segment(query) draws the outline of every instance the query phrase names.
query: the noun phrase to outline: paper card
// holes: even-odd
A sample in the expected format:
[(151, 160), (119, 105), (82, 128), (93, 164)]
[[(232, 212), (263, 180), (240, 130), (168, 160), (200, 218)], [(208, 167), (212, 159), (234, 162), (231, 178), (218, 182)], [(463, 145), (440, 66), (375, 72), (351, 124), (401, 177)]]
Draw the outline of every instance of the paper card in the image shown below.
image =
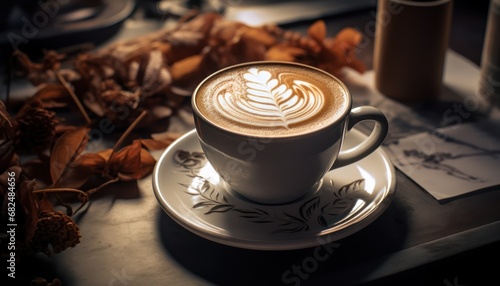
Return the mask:
[[(500, 110), (487, 108), (476, 95), (476, 84), (479, 77), (479, 70), (477, 66), (453, 51), (448, 50), (444, 76), (444, 88), (439, 100), (416, 106), (407, 106), (383, 96), (374, 85), (374, 71), (369, 71), (361, 75), (354, 72), (347, 73), (343, 79), (353, 96), (353, 106), (370, 105), (376, 107), (385, 114), (389, 122), (389, 133), (384, 142), (384, 147), (395, 166), (439, 200), (445, 200), (492, 186), (500, 184), (500, 164), (498, 151), (500, 147)], [(372, 128), (370, 124), (359, 124), (355, 127), (367, 134)], [(490, 119), (477, 124), (482, 118)]]
[(465, 123), (421, 133), (402, 138), (385, 147), (395, 166), (418, 184), (438, 200), (448, 199), (500, 184), (500, 120), (488, 120), (475, 123)]

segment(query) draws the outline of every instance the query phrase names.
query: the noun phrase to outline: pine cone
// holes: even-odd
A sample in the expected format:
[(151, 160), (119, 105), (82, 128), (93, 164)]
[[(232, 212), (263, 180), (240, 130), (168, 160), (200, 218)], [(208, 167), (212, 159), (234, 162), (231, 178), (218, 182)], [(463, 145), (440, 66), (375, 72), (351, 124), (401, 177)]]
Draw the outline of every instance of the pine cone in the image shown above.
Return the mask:
[(33, 152), (42, 151), (49, 147), (55, 135), (55, 127), (58, 123), (54, 112), (44, 109), (39, 101), (35, 100), (30, 102), (23, 107), (15, 117), (17, 126), (16, 139), (16, 148), (21, 151), (29, 151)]
[[(32, 241), (32, 248), (33, 252), (43, 252), (48, 255), (55, 253), (59, 253), (63, 251), (67, 248), (76, 246), (80, 241), (81, 235), (78, 227), (74, 221), (67, 215), (59, 211), (52, 212), (42, 211), (39, 215), (39, 219), (36, 227), (35, 234)], [(52, 252), (49, 246), (49, 244), (52, 248)]]

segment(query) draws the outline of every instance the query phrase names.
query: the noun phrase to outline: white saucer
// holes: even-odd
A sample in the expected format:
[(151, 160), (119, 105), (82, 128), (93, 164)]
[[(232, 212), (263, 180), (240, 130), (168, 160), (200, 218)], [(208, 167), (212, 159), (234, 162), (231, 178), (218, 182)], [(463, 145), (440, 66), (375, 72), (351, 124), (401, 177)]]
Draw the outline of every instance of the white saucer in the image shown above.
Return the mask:
[[(305, 248), (327, 243), (349, 236), (367, 226), (383, 213), (392, 200), (395, 188), (395, 175), (394, 168), (384, 151), (380, 149), (356, 163), (337, 169), (326, 174), (318, 191), (290, 204), (280, 205), (262, 205), (247, 200), (230, 191), (206, 159), (199, 144), (195, 130), (192, 130), (168, 147), (158, 161), (153, 174), (153, 186), (154, 192), (163, 210), (173, 219), (185, 228), (202, 237), (222, 244), (249, 249), (268, 250), (283, 250)], [(347, 149), (367, 136), (354, 129), (348, 133), (344, 145)]]

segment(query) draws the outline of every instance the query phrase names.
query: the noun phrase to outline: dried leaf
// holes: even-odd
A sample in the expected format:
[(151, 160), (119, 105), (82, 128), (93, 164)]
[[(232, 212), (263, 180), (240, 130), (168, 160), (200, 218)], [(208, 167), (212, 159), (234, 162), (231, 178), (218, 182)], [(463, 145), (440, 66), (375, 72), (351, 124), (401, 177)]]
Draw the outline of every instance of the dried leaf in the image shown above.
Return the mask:
[[(114, 178), (118, 178), (123, 181), (127, 181), (140, 179), (150, 174), (154, 168), (156, 161), (147, 150), (142, 148), (142, 140), (134, 140), (132, 144), (125, 147), (115, 153), (110, 149), (103, 150), (99, 152), (83, 154), (78, 161), (82, 166), (92, 170), (96, 174), (105, 174), (110, 177)], [(146, 145), (151, 145), (151, 147), (158, 147), (163, 143), (160, 141), (147, 141)]]
[(123, 181), (140, 179), (150, 174), (154, 168), (156, 161), (147, 150), (142, 148), (140, 140), (135, 140), (132, 144), (125, 147), (113, 155), (109, 160), (110, 167), (114, 174)]
[(345, 43), (351, 47), (356, 47), (362, 40), (362, 34), (357, 30), (353, 28), (344, 28), (335, 36), (335, 40), (338, 41)]
[(78, 161), (79, 164), (88, 168), (89, 169), (93, 170), (94, 173), (98, 174), (102, 174), (104, 171), (107, 164), (108, 159), (112, 152), (112, 149), (108, 149), (95, 153), (88, 153), (81, 155)]
[(141, 139), (141, 144), (149, 150), (159, 150), (164, 149), (167, 147), (181, 136), (181, 134), (177, 133), (170, 132), (166, 132), (164, 133), (160, 133), (152, 134), (152, 139)]
[(40, 86), (36, 93), (33, 95), (32, 100), (38, 100), (43, 103), (44, 108), (49, 108), (62, 107), (66, 106), (69, 101), (71, 101), (70, 96), (65, 87), (60, 84), (48, 83), (49, 84), (44, 84)]
[(326, 25), (324, 21), (323, 20), (319, 20), (315, 22), (308, 28), (308, 35), (313, 39), (316, 41), (321, 43), (326, 37), (327, 32), (326, 31)]
[(248, 26), (240, 22), (236, 22), (223, 20), (216, 23), (211, 30), (210, 35), (209, 41), (210, 41), (209, 45), (213, 47), (217, 47), (226, 45), (235, 40), (237, 36), (239, 30)]
[(50, 170), (52, 181), (54, 186), (58, 186), (65, 180), (65, 176), (74, 174), (75, 169), (71, 165), (84, 150), (88, 142), (89, 138), (88, 133), (90, 128), (84, 127), (79, 127), (75, 129), (65, 132), (56, 142), (51, 152), (50, 163)]
[(366, 67), (364, 63), (361, 61), (355, 58), (354, 58), (349, 61), (348, 60), (347, 66), (348, 66), (360, 73), (364, 73), (366, 71)]
[(276, 61), (292, 61), (290, 62), (298, 61), (299, 58), (304, 57), (306, 56), (306, 52), (304, 49), (297, 47), (290, 46), (282, 44), (281, 44), (273, 46), (266, 52), (265, 60)]
[(4, 128), (3, 127), (5, 126), (10, 127), (12, 127), (11, 118), (8, 112), (4, 103), (0, 99), (0, 127)]
[(143, 54), (128, 65), (128, 77), (126, 80), (128, 89), (133, 90), (140, 88), (143, 92), (143, 96), (150, 96), (164, 89), (172, 83), (172, 77), (168, 68), (165, 55), (159, 49), (153, 49), (146, 53)]
[(202, 55), (195, 55), (190, 57), (189, 57), (177, 62), (172, 65), (171, 70), (173, 81), (177, 83), (182, 82), (188, 81), (194, 78), (199, 78), (205, 74), (204, 70), (201, 67), (203, 66), (204, 56)]
[[(110, 156), (112, 155), (113, 151), (112, 149), (106, 149), (100, 151), (96, 153), (87, 153), (80, 156), (77, 163), (81, 169), (82, 168), (88, 171), (88, 176), (89, 178), (92, 174), (97, 175), (107, 180), (114, 180), (113, 175), (109, 174), (108, 165), (108, 161)], [(98, 187), (93, 189), (86, 191), (91, 194), (102, 188)], [(104, 185), (108, 183), (104, 183)]]
[(241, 35), (241, 39), (245, 41), (249, 41), (255, 45), (261, 45), (267, 48), (277, 43), (277, 39), (270, 34), (264, 29), (260, 27), (247, 27), (249, 28), (244, 29)]

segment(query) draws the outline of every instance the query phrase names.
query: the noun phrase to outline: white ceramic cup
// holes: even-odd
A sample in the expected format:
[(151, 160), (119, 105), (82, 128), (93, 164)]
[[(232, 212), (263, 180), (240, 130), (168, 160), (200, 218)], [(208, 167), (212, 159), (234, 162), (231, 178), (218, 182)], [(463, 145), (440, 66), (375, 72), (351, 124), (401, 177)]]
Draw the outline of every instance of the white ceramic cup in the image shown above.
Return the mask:
[[(201, 82), (193, 94), (192, 103), (197, 134), (206, 157), (215, 170), (234, 192), (257, 203), (270, 204), (278, 204), (290, 202), (318, 189), (322, 182), (322, 178), (328, 171), (357, 161), (376, 150), (387, 136), (388, 124), (386, 117), (377, 108), (365, 106), (352, 109), (352, 98), (347, 88), (340, 80), (328, 73), (310, 66), (286, 62), (266, 62), (246, 63), (226, 68), (214, 73)], [(301, 101), (294, 100), (295, 93), (313, 97), (322, 89), (324, 98), (307, 100), (312, 104), (303, 104), (304, 108), (297, 107), (296, 110), (313, 110), (312, 112), (294, 113), (301, 114), (294, 117), (288, 113), (283, 116), (293, 127), (292, 122), (299, 122), (298, 117), (308, 114), (307, 122), (311, 122), (313, 127), (304, 126), (301, 130), (288, 132), (293, 128), (278, 129), (273, 122), (277, 118), (257, 113), (253, 121), (252, 110), (244, 110), (247, 114), (240, 114), (241, 110), (233, 110), (233, 103), (251, 104), (252, 94), (258, 88), (244, 80), (253, 75), (265, 75), (267, 86), (275, 87), (270, 94), (291, 89), (288, 106)], [(346, 134), (354, 125), (364, 120), (374, 121), (373, 130), (366, 140), (353, 148), (340, 151)], [(276, 68), (280, 75), (275, 77), (266, 73), (267, 68)], [(303, 84), (306, 81), (308, 87), (300, 89), (287, 85)], [(310, 102), (331, 102), (320, 108)], [(328, 109), (334, 96), (336, 109)], [(252, 124), (260, 125), (254, 129)]]

